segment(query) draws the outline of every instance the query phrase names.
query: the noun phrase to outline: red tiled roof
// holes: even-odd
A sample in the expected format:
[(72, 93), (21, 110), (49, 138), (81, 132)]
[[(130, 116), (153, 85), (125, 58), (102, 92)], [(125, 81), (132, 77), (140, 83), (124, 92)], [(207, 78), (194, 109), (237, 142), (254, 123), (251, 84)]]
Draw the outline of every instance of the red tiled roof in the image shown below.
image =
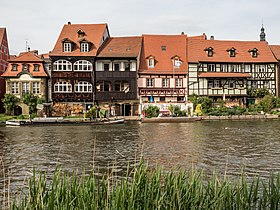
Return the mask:
[[(188, 63), (207, 62), (212, 62), (243, 63), (270, 63), (277, 62), (272, 53), (267, 43), (262, 41), (232, 41), (210, 40), (206, 40), (189, 37), (187, 45), (189, 54), (188, 55)], [(208, 57), (207, 52), (204, 50), (210, 47), (214, 48), (213, 49), (213, 57)], [(236, 57), (230, 57), (228, 50), (232, 48), (235, 48)], [(258, 54), (256, 58), (252, 57), (251, 53), (247, 51), (254, 49), (256, 48)]]
[[(48, 77), (48, 76), (44, 68), (44, 62), (38, 55), (38, 51), (32, 51), (28, 52), (20, 53), (19, 56), (9, 60), (9, 63), (7, 69), (1, 76), (4, 77), (17, 77), (23, 72), (22, 65), (23, 64), (29, 64), (30, 66), (28, 73), (29, 72), (31, 76), (36, 77)], [(17, 71), (13, 71), (12, 68), (12, 64), (16, 64), (18, 65), (18, 69)], [(34, 71), (34, 64), (40, 65), (39, 66), (39, 71)]]
[(272, 52), (277, 60), (280, 60), (280, 45), (269, 45), (270, 48)]
[[(50, 56), (96, 56), (97, 52), (98, 49), (102, 40), (103, 36), (104, 33), (107, 28), (107, 24), (65, 24), (60, 34), (52, 52), (51, 51)], [(82, 39), (86, 39), (94, 45), (91, 48), (89, 52), (80, 52), (80, 43), (78, 42)], [(70, 52), (63, 52), (63, 46), (62, 42), (64, 39), (68, 39), (74, 42), (75, 44), (74, 49)], [(83, 37), (78, 37), (78, 31), (81, 30), (85, 33)]]
[[(165, 72), (171, 74), (175, 73), (182, 74), (180, 73), (186, 74), (188, 70), (188, 67), (186, 59), (186, 35), (182, 34), (183, 35), (143, 35), (143, 42), (141, 55), (140, 60), (140, 64), (139, 73), (146, 73), (157, 74), (160, 72)], [(176, 56), (176, 55), (180, 57), (181, 63), (182, 61), (181, 65), (178, 69), (173, 67), (172, 57)], [(149, 55), (154, 56), (155, 62), (154, 68), (148, 68), (147, 61), (147, 56), (151, 56)], [(166, 46), (166, 51), (162, 50), (162, 46)]]
[(102, 48), (99, 53), (97, 57), (134, 57), (134, 58), (138, 56), (141, 48), (142, 41), (142, 37), (112, 37), (114, 38), (110, 38)]
[(242, 73), (226, 72), (202, 72), (198, 74), (198, 77), (203, 78), (248, 78), (252, 76), (248, 73)]

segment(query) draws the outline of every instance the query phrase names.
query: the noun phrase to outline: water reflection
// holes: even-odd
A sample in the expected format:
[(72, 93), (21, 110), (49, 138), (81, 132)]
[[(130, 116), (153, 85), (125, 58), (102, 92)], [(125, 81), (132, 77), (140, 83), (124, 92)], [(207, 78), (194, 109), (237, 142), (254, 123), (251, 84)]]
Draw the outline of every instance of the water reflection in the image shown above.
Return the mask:
[(0, 127), (0, 157), (2, 157), (0, 177), (0, 190), (3, 189), (3, 170), (11, 177), (12, 187), (20, 186), (25, 178), (30, 176), (34, 167), (51, 175), (58, 166), (63, 170), (81, 172), (85, 170), (87, 174), (93, 170), (100, 175), (110, 170), (120, 173), (125, 173), (129, 161), (132, 166), (142, 156), (154, 167), (157, 163), (164, 166), (165, 170), (195, 167), (203, 169), (210, 173), (214, 171), (222, 174), (226, 171), (230, 175), (240, 174), (243, 169), (250, 176), (257, 174), (266, 177), (272, 172), (280, 171), (280, 149), (279, 132), (280, 126), (279, 121), (223, 121), (203, 122), (193, 123), (167, 123), (155, 124), (127, 123), (123, 125), (93, 126), (54, 126), (20, 127), (16, 128), (8, 127)]

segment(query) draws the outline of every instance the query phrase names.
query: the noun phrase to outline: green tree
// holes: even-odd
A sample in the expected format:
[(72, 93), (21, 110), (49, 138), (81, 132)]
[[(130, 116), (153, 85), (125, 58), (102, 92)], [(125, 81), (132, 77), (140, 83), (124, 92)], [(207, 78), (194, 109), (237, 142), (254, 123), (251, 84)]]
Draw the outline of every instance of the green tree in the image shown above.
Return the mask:
[(6, 114), (11, 115), (13, 112), (16, 105), (16, 104), (19, 100), (15, 95), (11, 94), (5, 94), (4, 98), (2, 100), (3, 104), (4, 102), (4, 107), (6, 111)]
[(37, 108), (36, 108), (39, 101), (40, 101), (39, 97), (34, 95), (30, 93), (28, 94), (24, 94), (22, 100), (23, 103), (27, 105), (28, 105), (29, 109), (29, 114), (36, 114), (37, 110)]
[(148, 108), (144, 109), (145, 115), (145, 116), (149, 118), (156, 117), (159, 115), (159, 108), (156, 106), (149, 105)]
[(274, 100), (274, 97), (270, 95), (265, 95), (267, 96), (264, 96), (260, 103), (260, 104), (262, 107), (264, 112), (268, 113), (269, 112), (274, 108), (274, 102), (273, 104)]

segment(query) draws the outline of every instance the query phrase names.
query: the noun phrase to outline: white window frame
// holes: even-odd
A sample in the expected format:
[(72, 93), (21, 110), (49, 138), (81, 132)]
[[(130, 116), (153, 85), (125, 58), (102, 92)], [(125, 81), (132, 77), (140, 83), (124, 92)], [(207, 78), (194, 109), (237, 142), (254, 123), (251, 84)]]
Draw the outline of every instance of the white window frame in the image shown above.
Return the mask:
[(18, 65), (16, 64), (12, 64), (12, 71), (18, 71)]
[(63, 81), (62, 82), (58, 82), (54, 84), (54, 92), (57, 93), (67, 93), (72, 92), (72, 86), (69, 82)]
[(22, 95), (27, 94), (31, 93), (30, 92), (30, 82), (22, 82), (21, 86), (22, 88), (21, 93), (22, 91)]
[(53, 65), (53, 71), (72, 71), (72, 66), (71, 62), (70, 62), (66, 60), (58, 60), (54, 62)]
[(208, 80), (208, 88), (213, 88), (214, 87), (214, 83), (213, 80)]
[(40, 82), (33, 82), (32, 85), (32, 93), (35, 94), (40, 94)]
[(176, 78), (175, 81), (175, 86), (176, 88), (180, 88), (183, 87), (183, 79), (181, 78)]
[(19, 94), (19, 82), (11, 82), (11, 93), (14, 94)]
[(215, 72), (216, 70), (216, 65), (214, 64), (207, 64), (207, 71), (210, 72)]
[(213, 87), (216, 88), (220, 88), (220, 80), (214, 80)]
[(90, 61), (84, 60), (78, 60), (80, 61), (76, 61), (73, 65), (74, 71), (93, 71), (93, 67), (92, 63), (88, 62)]
[(154, 78), (146, 78), (146, 87), (154, 87)]
[(247, 64), (245, 64), (244, 67), (244, 72), (249, 73), (251, 72), (251, 65)]
[(148, 61), (148, 68), (154, 68), (154, 62), (155, 64), (154, 59), (150, 58), (151, 59), (148, 59), (147, 63)]
[(66, 42), (64, 43), (63, 44), (63, 51), (66, 52), (71, 52), (72, 51), (71, 47), (71, 43), (67, 42)]
[(75, 85), (75, 92), (89, 93), (92, 92), (92, 84), (86, 81), (81, 81), (76, 84)]
[(169, 86), (169, 78), (163, 78), (162, 81), (162, 87), (164, 88), (168, 88)]
[(221, 64), (220, 67), (220, 72), (228, 72), (228, 65), (226, 64)]
[(81, 52), (89, 52), (89, 44), (86, 42), (82, 42), (81, 45)]

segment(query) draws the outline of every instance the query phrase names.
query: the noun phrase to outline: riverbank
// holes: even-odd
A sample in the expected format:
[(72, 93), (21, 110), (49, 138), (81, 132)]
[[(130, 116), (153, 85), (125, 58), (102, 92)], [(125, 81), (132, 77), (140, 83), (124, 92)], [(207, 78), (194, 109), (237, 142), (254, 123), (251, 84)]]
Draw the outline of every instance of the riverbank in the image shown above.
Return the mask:
[[(8, 203), (6, 208), (21, 209), (89, 209), (93, 210), (102, 209), (137, 209), (141, 210), (160, 209), (279, 209), (280, 202), (279, 198), (280, 184), (280, 175), (276, 176), (273, 175), (267, 180), (256, 178), (247, 179), (245, 175), (242, 175), (234, 182), (225, 175), (220, 176), (214, 175), (208, 177), (200, 171), (193, 169), (189, 171), (172, 172), (164, 173), (159, 169), (150, 169), (147, 165), (141, 164), (140, 165), (127, 171), (126, 176), (117, 179), (114, 173), (109, 173), (101, 178), (96, 178), (95, 173), (88, 176), (68, 175), (61, 172), (55, 172), (51, 180), (47, 180), (46, 176), (34, 173), (29, 182), (28, 193), (19, 194), (16, 201), (12, 204)], [(13, 197), (5, 194), (4, 198)]]

